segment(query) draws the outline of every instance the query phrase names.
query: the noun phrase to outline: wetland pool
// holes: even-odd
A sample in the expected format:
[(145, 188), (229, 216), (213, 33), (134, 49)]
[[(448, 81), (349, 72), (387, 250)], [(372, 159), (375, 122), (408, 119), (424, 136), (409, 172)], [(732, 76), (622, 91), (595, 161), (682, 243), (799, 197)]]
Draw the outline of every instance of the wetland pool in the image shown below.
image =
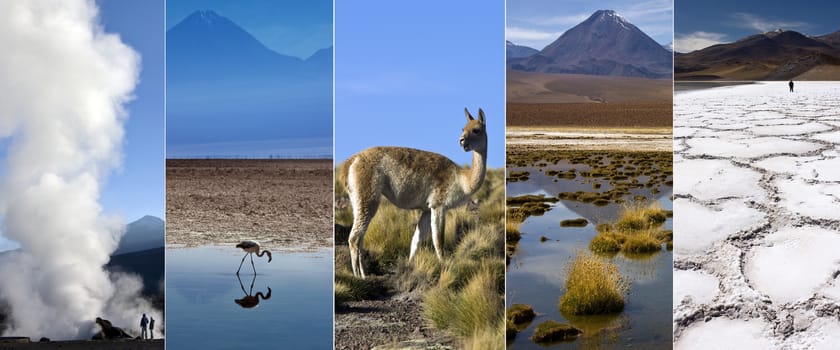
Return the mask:
[(270, 348), (319, 349), (332, 347), (333, 330), (332, 249), (323, 249), (313, 252), (274, 252), (272, 262), (268, 264), (266, 258), (253, 257), (258, 274), (254, 275), (250, 261), (246, 258), (239, 276), (235, 274), (244, 252), (232, 246), (209, 246), (194, 248), (170, 248), (166, 250), (167, 310), (167, 345), (173, 348), (220, 349)]
[[(558, 200), (543, 216), (530, 216), (520, 226), (521, 238), (511, 259), (506, 275), (507, 289), (506, 307), (518, 303), (531, 305), (538, 316), (518, 334), (508, 347), (514, 349), (542, 349), (547, 346), (580, 349), (609, 349), (618, 348), (653, 349), (670, 348), (672, 343), (672, 274), (673, 254), (663, 246), (659, 252), (641, 257), (627, 257), (620, 252), (609, 259), (618, 265), (622, 275), (631, 282), (623, 311), (617, 315), (583, 316), (564, 315), (559, 310), (559, 298), (565, 293), (566, 269), (578, 250), (588, 251), (589, 242), (597, 234), (595, 224), (617, 220), (623, 205), (613, 201), (605, 205), (569, 200)], [(561, 192), (578, 192), (606, 191), (613, 187), (609, 179), (578, 176), (572, 179), (546, 175), (549, 170), (564, 172), (574, 168), (578, 171), (592, 171), (591, 167), (562, 160), (555, 162), (534, 162), (545, 166), (508, 166), (508, 172), (529, 172), (528, 181), (507, 182), (507, 197), (513, 197), (531, 194), (555, 197)], [(537, 324), (546, 320), (552, 320), (573, 325), (584, 332), (575, 340), (550, 345), (534, 343), (530, 338)], [(620, 199), (630, 204), (635, 198), (645, 197), (647, 201), (657, 201), (663, 209), (672, 210), (670, 179), (669, 175), (653, 186), (633, 188)], [(582, 218), (588, 220), (586, 227), (560, 227), (561, 220)], [(663, 229), (672, 229), (672, 219), (668, 218), (664, 224)], [(637, 182), (646, 183), (651, 178), (637, 175)], [(593, 190), (593, 183), (600, 183), (599, 190)], [(609, 163), (610, 159), (603, 159), (603, 163)]]

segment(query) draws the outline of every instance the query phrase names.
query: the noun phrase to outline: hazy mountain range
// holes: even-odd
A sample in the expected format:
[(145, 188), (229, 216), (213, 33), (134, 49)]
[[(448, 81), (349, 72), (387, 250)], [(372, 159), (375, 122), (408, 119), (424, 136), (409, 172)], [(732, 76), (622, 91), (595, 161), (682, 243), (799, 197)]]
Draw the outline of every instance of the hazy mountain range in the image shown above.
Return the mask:
[(652, 78), (669, 78), (672, 73), (672, 53), (613, 10), (599, 10), (592, 14), (588, 19), (568, 30), (553, 42), (538, 52), (525, 56), (529, 48), (508, 43), (508, 68), (529, 72), (579, 74)]
[(679, 80), (714, 80), (718, 79), (735, 80), (836, 80), (840, 75), (840, 31), (821, 36), (810, 37), (797, 32), (782, 29), (765, 33), (752, 35), (732, 43), (714, 45), (688, 53), (676, 53), (675, 58), (675, 78)]
[(196, 11), (166, 32), (167, 58), (167, 145), (174, 145), (266, 140), (290, 137), (330, 137), (332, 133), (332, 47), (325, 48), (304, 59), (281, 54), (267, 47), (234, 22), (212, 11)]

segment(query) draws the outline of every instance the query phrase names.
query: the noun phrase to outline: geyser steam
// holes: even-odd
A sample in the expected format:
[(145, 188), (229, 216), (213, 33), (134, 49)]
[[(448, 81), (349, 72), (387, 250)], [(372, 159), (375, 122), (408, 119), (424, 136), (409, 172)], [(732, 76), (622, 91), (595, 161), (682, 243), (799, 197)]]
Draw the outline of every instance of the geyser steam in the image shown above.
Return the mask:
[(97, 328), (93, 322), (100, 315), (134, 334), (139, 334), (139, 316), (144, 312), (162, 321), (160, 313), (138, 297), (141, 284), (138, 278), (121, 274), (109, 274), (103, 267), (116, 247), (124, 226), (119, 220), (105, 217), (98, 202), (100, 189), (108, 173), (120, 164), (125, 114), (122, 105), (129, 101), (138, 78), (140, 57), (116, 35), (106, 34), (100, 24), (96, 2), (85, 0), (0, 0), (0, 100), (0, 139), (10, 139), (8, 148), (0, 151), (6, 162), (0, 168), (0, 213), (3, 217), (2, 235), (21, 244), (21, 252), (6, 253), (0, 261), (0, 299), (12, 308), (6, 335), (45, 336), (55, 339), (88, 338)]

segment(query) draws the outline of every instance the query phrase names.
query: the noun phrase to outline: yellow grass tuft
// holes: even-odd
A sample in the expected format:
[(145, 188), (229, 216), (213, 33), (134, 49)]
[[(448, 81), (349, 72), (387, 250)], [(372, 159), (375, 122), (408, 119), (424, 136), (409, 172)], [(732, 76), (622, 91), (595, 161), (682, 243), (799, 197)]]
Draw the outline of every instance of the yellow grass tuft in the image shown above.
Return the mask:
[(568, 265), (567, 272), (566, 291), (559, 299), (560, 311), (574, 315), (585, 315), (614, 313), (623, 310), (625, 295), (629, 288), (628, 282), (621, 276), (617, 265), (604, 259), (583, 251), (579, 251), (573, 261)]

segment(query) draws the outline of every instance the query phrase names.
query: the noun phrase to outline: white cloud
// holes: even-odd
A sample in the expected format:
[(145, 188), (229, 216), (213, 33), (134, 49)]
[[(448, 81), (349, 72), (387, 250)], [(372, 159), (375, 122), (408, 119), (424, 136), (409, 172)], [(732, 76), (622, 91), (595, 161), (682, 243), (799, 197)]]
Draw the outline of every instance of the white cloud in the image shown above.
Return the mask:
[[(627, 8), (619, 8), (618, 12), (630, 19), (634, 19), (641, 20), (652, 17), (659, 20), (666, 19), (670, 22), (670, 16), (664, 16), (670, 14), (673, 10), (673, 2), (670, 0), (652, 0), (630, 4)], [(652, 15), (659, 15), (657, 16), (650, 16)]]
[(542, 31), (533, 29), (529, 29), (517, 27), (506, 27), (506, 39), (515, 43), (534, 41), (553, 40), (560, 36), (564, 32), (558, 32)]
[(760, 32), (766, 32), (778, 29), (794, 30), (803, 28), (807, 26), (807, 23), (796, 21), (776, 20), (772, 20), (760, 17), (758, 15), (747, 13), (735, 13), (730, 16), (735, 20), (733, 24), (738, 27), (752, 29), (754, 29)]
[(697, 31), (689, 34), (677, 34), (673, 45), (676, 52), (686, 53), (705, 48), (717, 44), (726, 42), (726, 34), (710, 32)]
[(580, 13), (578, 14), (537, 18), (533, 18), (522, 22), (526, 22), (531, 23), (538, 25), (545, 26), (560, 26), (569, 27), (574, 26), (582, 22), (588, 18), (592, 13)]

